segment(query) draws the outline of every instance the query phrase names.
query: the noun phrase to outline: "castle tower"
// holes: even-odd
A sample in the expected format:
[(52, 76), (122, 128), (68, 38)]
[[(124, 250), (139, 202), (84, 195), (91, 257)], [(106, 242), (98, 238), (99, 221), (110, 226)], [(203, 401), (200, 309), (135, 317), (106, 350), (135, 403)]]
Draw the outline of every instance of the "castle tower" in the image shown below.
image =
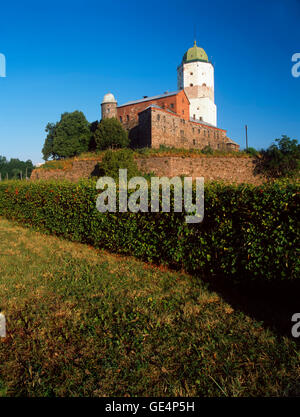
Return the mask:
[(105, 95), (101, 104), (101, 107), (102, 119), (110, 118), (114, 117), (117, 118), (117, 102), (113, 94), (109, 93)]
[(197, 46), (195, 40), (194, 46), (187, 51), (184, 55), (181, 63), (177, 69), (177, 76), (178, 90), (184, 89), (187, 96), (190, 102), (190, 118), (193, 120), (206, 122), (214, 126), (217, 126), (217, 110), (214, 101), (214, 68), (211, 62), (209, 62), (206, 52), (201, 48)]

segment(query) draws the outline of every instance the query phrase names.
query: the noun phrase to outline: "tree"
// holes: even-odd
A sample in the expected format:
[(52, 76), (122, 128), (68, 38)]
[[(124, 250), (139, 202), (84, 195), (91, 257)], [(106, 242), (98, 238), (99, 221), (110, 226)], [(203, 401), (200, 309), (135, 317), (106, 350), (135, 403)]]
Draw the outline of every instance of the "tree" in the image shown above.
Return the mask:
[(0, 172), (2, 180), (7, 178), (12, 179), (16, 179), (25, 178), (27, 173), (27, 177), (30, 177), (31, 173), (34, 168), (34, 167), (31, 160), (27, 160), (26, 162), (20, 160), (16, 158), (13, 158), (8, 161), (5, 157), (0, 156)]
[(96, 131), (94, 135), (96, 146), (97, 149), (102, 150), (110, 148), (124, 148), (129, 146), (129, 141), (127, 132), (122, 126), (120, 122), (115, 118), (107, 118), (109, 119), (104, 119), (100, 122)]
[(48, 160), (51, 156), (52, 159), (57, 159), (58, 155), (55, 154), (53, 150), (53, 146), (55, 131), (57, 124), (52, 123), (48, 123), (45, 130), (48, 134), (45, 140), (45, 142), (42, 150), (43, 158), (44, 160)]
[(257, 158), (256, 172), (261, 173), (270, 178), (277, 178), (287, 176), (292, 176), (299, 171), (300, 151), (300, 146), (296, 139), (291, 139), (283, 134), (281, 139), (275, 139), (275, 143), (265, 150), (263, 148), (260, 152), (261, 156)]
[(93, 152), (94, 151), (95, 151), (97, 146), (96, 145), (95, 137), (95, 133), (98, 127), (99, 122), (97, 121), (93, 121), (95, 122), (90, 123), (90, 127), (91, 137), (89, 145), (89, 151)]
[(71, 113), (63, 113), (59, 122), (55, 124), (51, 123), (47, 124), (46, 129), (47, 135), (42, 152), (45, 160), (51, 157), (55, 159), (70, 157), (81, 154), (80, 153), (88, 151), (91, 137), (90, 125), (81, 111), (75, 111)]

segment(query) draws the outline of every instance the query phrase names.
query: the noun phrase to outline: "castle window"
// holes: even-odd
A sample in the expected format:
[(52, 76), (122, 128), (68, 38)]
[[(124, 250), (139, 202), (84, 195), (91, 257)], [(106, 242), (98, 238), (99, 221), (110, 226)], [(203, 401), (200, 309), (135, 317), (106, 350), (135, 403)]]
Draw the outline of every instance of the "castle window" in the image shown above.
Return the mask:
[(120, 116), (120, 121), (122, 124), (122, 116)]
[(165, 109), (165, 104), (162, 104), (162, 108)]
[(160, 119), (160, 115), (158, 113), (157, 118), (158, 122)]
[(193, 72), (190, 72), (190, 75), (193, 75)]
[(204, 136), (206, 136), (206, 130), (204, 130)]
[(199, 127), (198, 132), (200, 135), (200, 129)]
[(173, 110), (174, 107), (174, 103), (171, 103), (170, 106)]
[(127, 115), (127, 121), (129, 121), (129, 115)]
[(203, 121), (203, 117), (200, 117), (200, 121)]
[(195, 113), (193, 116), (194, 121), (196, 118)]
[(193, 139), (193, 145), (197, 144), (196, 143), (196, 141), (197, 140)]
[(205, 87), (206, 87), (206, 83), (203, 83), (202, 86)]
[(192, 130), (194, 134), (194, 129), (195, 131), (194, 126), (192, 129)]
[(207, 134), (208, 132), (208, 137), (210, 137), (210, 131), (208, 129), (208, 131)]
[(191, 88), (193, 85), (193, 83), (190, 83)]

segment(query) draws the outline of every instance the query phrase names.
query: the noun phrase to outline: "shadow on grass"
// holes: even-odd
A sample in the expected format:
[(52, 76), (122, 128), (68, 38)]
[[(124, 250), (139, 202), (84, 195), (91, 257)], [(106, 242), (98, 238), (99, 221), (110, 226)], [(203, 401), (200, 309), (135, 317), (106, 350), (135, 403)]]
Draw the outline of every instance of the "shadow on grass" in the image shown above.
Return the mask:
[[(271, 283), (265, 284), (254, 282), (247, 284), (233, 284), (226, 281), (223, 277), (219, 277), (212, 279), (201, 277), (201, 280), (207, 283), (209, 289), (216, 292), (236, 310), (239, 310), (258, 321), (263, 322), (264, 327), (269, 327), (273, 331), (279, 335), (288, 337), (300, 344), (300, 338), (294, 338), (291, 333), (291, 329), (294, 323), (291, 320), (294, 313), (300, 313), (300, 282), (294, 282)], [(196, 277), (194, 274), (195, 279), (199, 279), (200, 276)]]

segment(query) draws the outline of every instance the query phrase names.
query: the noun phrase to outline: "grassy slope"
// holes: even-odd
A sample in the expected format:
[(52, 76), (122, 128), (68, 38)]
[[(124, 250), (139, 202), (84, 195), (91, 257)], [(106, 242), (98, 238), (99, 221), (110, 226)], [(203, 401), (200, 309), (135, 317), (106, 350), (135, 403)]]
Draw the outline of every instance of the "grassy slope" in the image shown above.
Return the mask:
[(109, 254), (84, 245), (73, 243), (26, 229), (0, 218), (0, 306), (6, 314), (8, 336), (0, 341), (0, 395), (54, 396), (137, 396), (200, 396), (291, 395), (300, 393), (299, 378), (299, 353), (293, 341), (277, 335), (240, 311), (236, 311), (217, 294), (212, 292), (200, 281), (185, 274), (166, 270), (143, 263), (134, 259)]

